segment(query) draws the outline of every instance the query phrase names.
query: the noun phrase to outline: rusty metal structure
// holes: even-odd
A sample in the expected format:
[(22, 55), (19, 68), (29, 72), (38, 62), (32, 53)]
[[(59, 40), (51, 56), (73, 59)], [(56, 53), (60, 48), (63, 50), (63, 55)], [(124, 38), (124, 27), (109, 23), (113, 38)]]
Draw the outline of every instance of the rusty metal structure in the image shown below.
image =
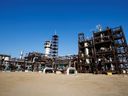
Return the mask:
[(55, 59), (58, 55), (58, 39), (59, 39), (58, 35), (53, 35), (52, 40), (52, 57)]
[(75, 68), (78, 72), (83, 73), (94, 73), (99, 74), (111, 72), (116, 74), (127, 73), (128, 73), (128, 46), (126, 40), (125, 35), (121, 26), (118, 27), (114, 28), (110, 28), (108, 27), (104, 30), (103, 31), (101, 27), (99, 27), (99, 30), (95, 32), (93, 32), (93, 36), (91, 38), (87, 38), (84, 34), (85, 33), (79, 33), (78, 36), (78, 55), (60, 56), (58, 56), (58, 42), (59, 36), (57, 35), (53, 35), (51, 41), (46, 41), (44, 45), (45, 51), (45, 53), (34, 52), (30, 52), (23, 56), (23, 52), (21, 52), (21, 54), (20, 58), (11, 58), (11, 56), (10, 55), (0, 54), (0, 71), (20, 71), (24, 72), (28, 71), (37, 72), (42, 72), (47, 68), (52, 68), (56, 74), (56, 71), (61, 71), (63, 74), (69, 68)]
[(56, 73), (57, 67), (57, 62), (56, 64), (58, 53), (58, 38), (59, 40), (58, 34), (57, 36), (56, 34), (52, 36), (52, 48), (51, 46), (52, 52), (51, 52), (53, 60), (52, 66), (54, 69), (55, 74)]
[(119, 74), (122, 73), (127, 73), (128, 71), (128, 49), (126, 39), (123, 30), (121, 26), (114, 28), (110, 28), (108, 27), (104, 30), (100, 30), (97, 32), (93, 32), (93, 37), (89, 38), (90, 39), (85, 38), (84, 33), (79, 33), (78, 36), (78, 63), (77, 68), (78, 72), (83, 72), (100, 73), (105, 73), (110, 72)]
[[(10, 55), (0, 54), (0, 71), (3, 71), (8, 72), (6, 71), (13, 72), (17, 72), (15, 71), (20, 72), (18, 71), (25, 72), (30, 72), (28, 71), (35, 72), (43, 72), (43, 71), (46, 67), (48, 68), (52, 68), (54, 69), (53, 65), (54, 59), (50, 57), (46, 57), (45, 54), (40, 53), (36, 52), (30, 52), (26, 54), (24, 58), (20, 59), (21, 58), (11, 58), (11, 56)], [(76, 67), (77, 65), (77, 55), (71, 55), (69, 56), (58, 56), (56, 59), (56, 63), (55, 61), (56, 67), (56, 71), (61, 71), (59, 72), (65, 73), (70, 64), (71, 67)]]

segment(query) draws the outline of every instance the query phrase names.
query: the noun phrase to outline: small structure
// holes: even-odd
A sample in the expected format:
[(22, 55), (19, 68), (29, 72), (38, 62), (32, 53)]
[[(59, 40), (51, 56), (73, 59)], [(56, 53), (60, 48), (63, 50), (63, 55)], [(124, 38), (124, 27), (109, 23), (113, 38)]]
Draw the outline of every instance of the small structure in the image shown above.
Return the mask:
[(0, 54), (0, 70), (3, 71), (10, 71), (11, 66), (10, 66), (9, 62), (10, 64), (10, 60), (11, 56), (9, 55), (4, 54)]
[(45, 69), (44, 67), (43, 73), (54, 73), (54, 69), (50, 67), (46, 67)]
[(67, 71), (67, 75), (73, 74), (76, 75), (77, 73), (77, 71), (75, 67), (68, 67), (66, 73)]

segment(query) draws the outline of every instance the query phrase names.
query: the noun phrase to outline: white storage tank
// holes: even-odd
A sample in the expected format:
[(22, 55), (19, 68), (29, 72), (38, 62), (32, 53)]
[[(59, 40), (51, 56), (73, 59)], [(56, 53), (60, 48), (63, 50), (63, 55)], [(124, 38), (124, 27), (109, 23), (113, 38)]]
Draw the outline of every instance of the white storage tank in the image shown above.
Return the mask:
[(5, 57), (4, 59), (5, 61), (9, 61), (10, 59), (10, 57)]
[[(88, 43), (86, 42), (84, 43), (85, 51), (85, 55), (88, 56), (89, 56), (89, 49), (86, 47), (88, 47)], [(86, 63), (89, 64), (90, 62), (88, 58), (86, 58)]]
[(45, 41), (44, 47), (45, 49), (45, 56), (48, 57), (51, 53), (51, 42), (49, 41)]

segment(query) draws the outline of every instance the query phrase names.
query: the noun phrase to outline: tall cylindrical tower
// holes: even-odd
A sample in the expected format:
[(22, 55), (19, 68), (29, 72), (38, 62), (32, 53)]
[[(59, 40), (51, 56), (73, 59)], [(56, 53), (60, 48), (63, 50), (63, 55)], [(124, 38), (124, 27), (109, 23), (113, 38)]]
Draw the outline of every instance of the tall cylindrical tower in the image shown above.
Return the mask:
[(45, 56), (47, 57), (51, 55), (51, 42), (49, 41), (45, 41), (44, 45), (45, 51)]
[(52, 57), (55, 59), (58, 55), (58, 37), (59, 39), (58, 35), (53, 35), (52, 40)]

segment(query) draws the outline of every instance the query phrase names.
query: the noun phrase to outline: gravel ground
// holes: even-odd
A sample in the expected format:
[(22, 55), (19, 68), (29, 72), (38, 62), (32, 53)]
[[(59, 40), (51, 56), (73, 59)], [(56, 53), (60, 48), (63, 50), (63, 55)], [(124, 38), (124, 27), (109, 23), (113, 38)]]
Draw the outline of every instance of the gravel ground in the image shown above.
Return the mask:
[(47, 74), (32, 72), (26, 72), (28, 73), (22, 72), (0, 72), (0, 96), (128, 96), (128, 75), (114, 75), (110, 76), (104, 75), (84, 74), (71, 75), (57, 74)]

